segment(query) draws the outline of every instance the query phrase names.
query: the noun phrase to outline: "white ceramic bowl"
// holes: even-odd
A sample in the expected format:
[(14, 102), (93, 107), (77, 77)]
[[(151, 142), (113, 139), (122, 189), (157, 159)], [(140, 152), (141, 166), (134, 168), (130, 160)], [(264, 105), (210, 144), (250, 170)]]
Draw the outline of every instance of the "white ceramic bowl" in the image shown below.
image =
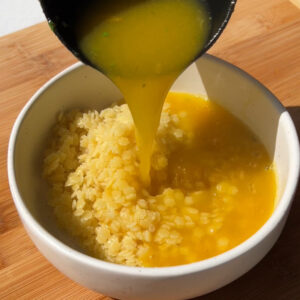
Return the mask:
[(278, 192), (276, 209), (270, 218), (260, 230), (243, 243), (233, 249), (215, 257), (188, 265), (159, 268), (140, 268), (123, 266), (102, 261), (81, 253), (77, 245), (57, 227), (50, 210), (47, 206), (47, 197), (46, 188), (41, 177), (41, 154), (43, 146), (59, 112), (71, 108), (93, 108), (102, 109), (121, 97), (120, 93), (109, 80), (96, 71), (79, 63), (62, 72), (47, 83), (28, 102), (16, 120), (11, 135), (8, 152), (8, 168), (9, 182), (13, 198), (19, 214), (29, 235), (42, 254), (58, 269), (73, 280), (91, 289), (119, 299), (156, 299), (186, 299), (207, 293), (228, 284), (246, 272), (261, 260), (271, 248), (279, 236), (285, 223), (296, 187), (299, 173), (299, 144), (295, 128), (289, 114), (274, 96), (257, 81), (236, 67), (209, 55), (205, 55), (185, 71), (171, 89), (205, 95), (217, 102), (230, 111), (250, 127), (263, 142), (276, 163), (278, 175)]

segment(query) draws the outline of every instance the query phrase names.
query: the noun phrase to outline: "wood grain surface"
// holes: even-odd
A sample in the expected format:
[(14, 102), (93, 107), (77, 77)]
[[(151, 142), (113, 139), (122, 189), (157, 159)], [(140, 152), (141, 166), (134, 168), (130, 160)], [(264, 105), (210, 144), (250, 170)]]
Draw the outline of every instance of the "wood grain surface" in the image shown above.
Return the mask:
[[(71, 281), (54, 268), (37, 250), (25, 232), (15, 209), (8, 186), (6, 170), (6, 155), (9, 136), (13, 123), (21, 109), (36, 90), (54, 75), (77, 60), (65, 49), (51, 32), (46, 24), (42, 23), (16, 33), (0, 38), (0, 206), (0, 299), (112, 299), (86, 289)], [(238, 0), (235, 12), (228, 26), (217, 43), (209, 52), (232, 63), (245, 70), (266, 85), (282, 102), (288, 109), (296, 123), (299, 134), (300, 126), (300, 9), (287, 0)], [(226, 299), (300, 299), (300, 193), (298, 189), (287, 224), (279, 240), (271, 251), (255, 268), (233, 283), (211, 294), (201, 297), (202, 300)]]

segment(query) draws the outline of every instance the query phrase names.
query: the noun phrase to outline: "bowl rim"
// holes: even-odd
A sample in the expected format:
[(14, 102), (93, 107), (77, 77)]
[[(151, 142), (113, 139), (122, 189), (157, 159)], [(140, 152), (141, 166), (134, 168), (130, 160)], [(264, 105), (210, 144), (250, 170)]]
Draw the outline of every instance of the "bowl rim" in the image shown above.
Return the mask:
[(164, 267), (136, 267), (121, 265), (100, 260), (78, 251), (60, 241), (39, 224), (31, 214), (21, 197), (16, 180), (14, 166), (14, 156), (16, 141), (18, 136), (19, 130), (26, 115), (30, 109), (43, 93), (58, 80), (72, 72), (84, 66), (81, 62), (76, 63), (65, 69), (52, 78), (47, 82), (33, 95), (20, 112), (13, 126), (9, 141), (7, 157), (7, 167), (10, 190), (17, 210), (22, 221), (40, 240), (49, 245), (64, 256), (69, 257), (74, 261), (78, 262), (99, 270), (132, 276), (147, 277), (151, 278), (155, 277), (159, 278), (174, 277), (199, 272), (219, 266), (233, 260), (249, 251), (261, 242), (277, 226), (287, 213), (292, 202), (296, 189), (299, 175), (300, 159), (299, 141), (295, 127), (290, 115), (276, 97), (264, 86), (257, 80), (244, 71), (232, 64), (209, 54), (204, 54), (204, 58), (215, 62), (238, 73), (247, 80), (249, 80), (264, 92), (269, 100), (284, 117), (284, 124), (288, 130), (288, 138), (290, 155), (293, 159), (293, 163), (290, 163), (290, 168), (286, 185), (281, 200), (270, 217), (260, 229), (245, 241), (237, 246), (225, 252), (213, 257), (200, 261), (184, 265)]

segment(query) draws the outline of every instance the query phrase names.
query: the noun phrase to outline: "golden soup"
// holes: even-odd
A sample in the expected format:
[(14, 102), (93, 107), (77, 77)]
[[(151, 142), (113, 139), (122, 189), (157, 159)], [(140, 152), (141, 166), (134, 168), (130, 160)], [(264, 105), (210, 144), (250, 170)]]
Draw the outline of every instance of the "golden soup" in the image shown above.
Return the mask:
[(133, 266), (169, 266), (190, 263), (214, 256), (230, 249), (244, 241), (256, 232), (266, 221), (273, 211), (276, 192), (275, 173), (270, 159), (262, 143), (237, 119), (215, 103), (190, 94), (169, 93), (164, 107), (151, 161), (151, 186), (145, 187), (140, 177), (134, 124), (127, 105), (114, 106), (100, 112), (92, 111), (84, 113), (76, 111), (60, 115), (44, 160), (44, 173), (51, 187), (51, 205), (59, 222), (82, 246), (91, 255), (111, 262)]

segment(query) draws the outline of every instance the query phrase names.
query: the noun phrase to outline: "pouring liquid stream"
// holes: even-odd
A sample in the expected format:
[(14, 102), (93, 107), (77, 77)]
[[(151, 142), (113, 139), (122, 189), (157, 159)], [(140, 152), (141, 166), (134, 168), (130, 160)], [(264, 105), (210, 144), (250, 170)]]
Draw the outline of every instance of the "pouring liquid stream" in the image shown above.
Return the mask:
[(97, 1), (86, 10), (79, 19), (77, 27), (77, 36), (80, 49), (92, 64), (98, 69), (104, 73), (115, 83), (122, 93), (130, 109), (135, 126), (137, 143), (140, 162), (141, 178), (145, 185), (150, 185), (150, 177), (151, 157), (162, 108), (165, 98), (172, 84), (179, 75), (197, 56), (203, 48), (210, 32), (210, 22), (209, 15), (205, 2), (198, 0), (117, 0), (113, 1)]

